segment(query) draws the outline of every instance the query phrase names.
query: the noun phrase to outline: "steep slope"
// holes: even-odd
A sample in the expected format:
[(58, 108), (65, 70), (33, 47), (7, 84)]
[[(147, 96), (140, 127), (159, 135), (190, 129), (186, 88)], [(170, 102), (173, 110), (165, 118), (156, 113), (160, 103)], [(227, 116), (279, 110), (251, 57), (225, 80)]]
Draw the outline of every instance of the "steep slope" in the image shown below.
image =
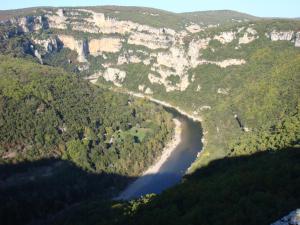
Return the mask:
[[(42, 63), (60, 67), (87, 77), (93, 83), (99, 82), (104, 85), (142, 93), (171, 103), (202, 119), (205, 132), (205, 150), (197, 162), (196, 168), (212, 160), (229, 155), (232, 147), (247, 132), (254, 134), (271, 128), (280, 120), (293, 114), (298, 105), (299, 79), (299, 70), (300, 22), (295, 20), (262, 20), (246, 15), (230, 11), (216, 11), (176, 14), (158, 10), (145, 8), (108, 6), (101, 7), (67, 8), (62, 9), (52, 8), (38, 9), (33, 16), (19, 17), (3, 22), (2, 48), (4, 53), (31, 57)], [(225, 20), (227, 24), (217, 24), (211, 20)], [(18, 46), (21, 52), (17, 54), (15, 48), (9, 46)], [(179, 20), (183, 26), (176, 28)], [(140, 24), (147, 17), (147, 24)], [(192, 22), (189, 17), (196, 17)]]
[(217, 161), (187, 177), (183, 183), (159, 196), (134, 202), (129, 206), (129, 210), (132, 210), (133, 217), (128, 224), (212, 224), (216, 225), (220, 224), (237, 225), (241, 224), (250, 225), (254, 225), (258, 224), (265, 225), (269, 224), (289, 212), (299, 207), (300, 197), (297, 190), (300, 188), (299, 172), (300, 158), (299, 149), (291, 149), (279, 150), (275, 153), (266, 152), (245, 157), (227, 158)]
[(69, 74), (60, 69), (40, 65), (26, 60), (0, 56), (0, 187), (0, 198), (2, 203), (0, 209), (1, 224), (22, 224), (27, 223), (34, 219), (44, 218), (82, 200), (99, 196), (106, 199), (116, 193), (135, 177), (139, 175), (155, 161), (161, 154), (164, 146), (172, 135), (173, 124), (171, 115), (158, 106), (143, 100), (134, 99), (92, 86), (74, 74)]
[(224, 225), (238, 225), (242, 224), (247, 225), (268, 225), (299, 207), (300, 197), (299, 193), (300, 183), (299, 170), (300, 161), (299, 148), (292, 148), (290, 149), (279, 149), (275, 152), (265, 152), (249, 156), (225, 158), (213, 162), (207, 166), (186, 177), (182, 183), (166, 191), (160, 195), (148, 195), (143, 198), (129, 202), (112, 202), (105, 205), (101, 205), (96, 201), (89, 202), (68, 212), (56, 220), (55, 224), (74, 224), (79, 225), (83, 224), (87, 225), (92, 224), (132, 224), (137, 225), (164, 224), (179, 225), (188, 224), (195, 225), (199, 224)]
[[(43, 8), (24, 14), (16, 12), (12, 19), (9, 12), (0, 26), (0, 49), (1, 53), (24, 58), (43, 64), (60, 67), (68, 71), (76, 73), (80, 85), (75, 86), (76, 92), (87, 86), (92, 89), (82, 78), (103, 87), (120, 92), (134, 92), (167, 102), (188, 112), (201, 120), (204, 130), (204, 149), (189, 172), (198, 171), (187, 177), (184, 183), (158, 197), (148, 197), (129, 203), (98, 203), (87, 201), (87, 205), (79, 205), (79, 212), (87, 214), (92, 223), (108, 224), (135, 223), (146, 224), (154, 219), (160, 224), (265, 224), (273, 222), (299, 205), (299, 197), (296, 191), (299, 185), (299, 160), (300, 122), (299, 118), (300, 88), (300, 24), (299, 20), (273, 19), (262, 19), (230, 11), (197, 12), (180, 14), (145, 8), (109, 6), (105, 7), (60, 8)], [(103, 164), (107, 172), (120, 173), (132, 159), (122, 161), (121, 170), (112, 169), (111, 164), (117, 156), (107, 151), (108, 160)], [(89, 135), (90, 128), (88, 120), (81, 129), (83, 135), (82, 145), (88, 136), (95, 142), (94, 134)], [(155, 121), (155, 132), (163, 132), (172, 128), (166, 122), (164, 130), (157, 125), (160, 118), (154, 118), (145, 113)], [(13, 90), (19, 90), (18, 82), (13, 81), (9, 93), (15, 98), (27, 91), (15, 94)], [(86, 219), (86, 214), (79, 221), (71, 209), (72, 224), (79, 224)], [(87, 165), (84, 160), (76, 160), (76, 153), (73, 158), (67, 155), (75, 164)], [(103, 133), (112, 135), (117, 129), (110, 125)], [(139, 110), (152, 112), (147, 104), (141, 103)], [(129, 168), (131, 176), (135, 170), (139, 171), (145, 164)], [(107, 111), (119, 111), (119, 104), (113, 104)], [(80, 143), (72, 142), (66, 146), (75, 149)], [(121, 116), (120, 127), (123, 122), (134, 118)], [(143, 162), (143, 157), (137, 154), (136, 163)], [(118, 145), (115, 151), (132, 146)], [(119, 117), (108, 116), (109, 120), (118, 121)], [(235, 189), (237, 194), (230, 195), (230, 189)], [(88, 98), (82, 102), (96, 103)], [(284, 179), (284, 187), (280, 182), (278, 177)], [(128, 97), (120, 102), (128, 103)], [(297, 148), (292, 150), (280, 150), (286, 148)], [(106, 138), (106, 144), (110, 144), (110, 139)], [(161, 117), (169, 117), (162, 112)], [(150, 137), (157, 139), (162, 135)], [(81, 206), (88, 208), (85, 212)], [(124, 106), (125, 112), (129, 108)], [(161, 136), (167, 139), (167, 135)]]
[[(107, 171), (132, 175), (137, 175), (155, 158), (156, 152), (160, 149), (159, 145), (169, 138), (172, 124), (170, 115), (162, 110), (162, 108), (151, 103), (141, 100), (134, 101), (129, 97), (116, 94), (91, 86), (86, 82), (73, 75), (68, 75), (64, 71), (50, 67), (38, 66), (30, 62), (1, 56), (0, 69), (1, 125), (0, 129), (1, 135), (1, 154), (2, 162), (40, 159), (46, 157), (64, 157), (73, 161), (83, 168), (92, 171)], [(143, 154), (148, 154), (147, 159), (137, 165), (128, 166), (134, 155)], [(82, 149), (81, 155), (75, 154), (73, 146)], [(156, 151), (147, 145), (157, 142)], [(122, 159), (119, 166), (114, 161), (115, 157)], [(123, 152), (130, 151), (133, 155), (129, 158), (128, 154)], [(157, 112), (154, 116), (152, 112)]]

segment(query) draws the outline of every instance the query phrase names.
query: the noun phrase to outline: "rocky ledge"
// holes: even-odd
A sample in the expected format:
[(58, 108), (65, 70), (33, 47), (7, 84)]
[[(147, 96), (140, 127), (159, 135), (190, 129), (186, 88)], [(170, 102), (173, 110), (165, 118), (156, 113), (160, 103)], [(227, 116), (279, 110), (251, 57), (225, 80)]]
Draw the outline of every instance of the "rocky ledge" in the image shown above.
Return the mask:
[(296, 209), (298, 210), (293, 211), (286, 216), (282, 218), (274, 223), (270, 224), (273, 225), (300, 225), (300, 209)]

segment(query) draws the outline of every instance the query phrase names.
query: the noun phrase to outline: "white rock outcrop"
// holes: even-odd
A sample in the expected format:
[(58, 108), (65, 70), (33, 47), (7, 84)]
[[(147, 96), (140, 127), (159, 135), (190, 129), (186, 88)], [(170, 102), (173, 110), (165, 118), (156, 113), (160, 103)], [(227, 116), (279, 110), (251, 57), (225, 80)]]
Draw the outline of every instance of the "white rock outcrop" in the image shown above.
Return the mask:
[(228, 95), (229, 91), (229, 88), (218, 88), (217, 93), (219, 94)]
[[(183, 91), (187, 89), (191, 82), (195, 82), (195, 75), (190, 77), (190, 71), (200, 65), (211, 64), (224, 68), (236, 65), (241, 65), (247, 62), (243, 59), (225, 59), (222, 61), (211, 61), (203, 58), (202, 55), (203, 50), (208, 48), (211, 40), (217, 40), (224, 44), (229, 43), (235, 40), (240, 44), (236, 46), (239, 50), (241, 44), (247, 44), (258, 38), (258, 33), (251, 24), (238, 27), (237, 31), (233, 30), (224, 30), (211, 36), (206, 34), (193, 34), (217, 25), (209, 25), (189, 23), (180, 31), (162, 27), (157, 28), (130, 21), (120, 20), (107, 15), (90, 9), (67, 8), (63, 9), (52, 9), (44, 10), (44, 16), (31, 18), (25, 17), (17, 21), (22, 30), (27, 32), (45, 27), (53, 28), (54, 33), (58, 29), (66, 31), (58, 31), (59, 35), (56, 37), (51, 37), (44, 40), (33, 39), (33, 42), (43, 47), (38, 49), (41, 56), (46, 52), (52, 52), (62, 46), (77, 52), (78, 56), (76, 61), (80, 62), (77, 69), (86, 70), (89, 65), (87, 58), (88, 54), (95, 56), (100, 56), (101, 61), (99, 63), (104, 67), (104, 71), (92, 75), (91, 79), (94, 81), (97, 77), (102, 76), (107, 80), (113, 82), (116, 86), (121, 86), (127, 72), (114, 68), (116, 65), (120, 65), (138, 63), (142, 63), (152, 71), (148, 73), (148, 78), (151, 83), (163, 85), (167, 92), (172, 91)], [(83, 40), (77, 40), (74, 36), (66, 34), (70, 30), (84, 32), (93, 33), (92, 37), (89, 41)], [(269, 36), (274, 40), (289, 39), (291, 34), (273, 34)], [(299, 34), (296, 38), (292, 35), (291, 40), (295, 40), (295, 46), (300, 46), (300, 39)], [(194, 91), (200, 91), (201, 87), (195, 87)], [(148, 89), (145, 85), (142, 92), (144, 93)], [(211, 48), (212, 52), (218, 50)], [(151, 88), (148, 92), (152, 92)]]
[(196, 40), (194, 39), (189, 43), (188, 54), (190, 62), (190, 66), (194, 68), (200, 64), (199, 60), (200, 54), (201, 56), (200, 51), (207, 48), (210, 40), (210, 38), (206, 38), (204, 39), (200, 39)]
[(295, 47), (300, 47), (300, 32), (297, 32), (295, 35)]
[(185, 29), (191, 33), (197, 33), (204, 30), (203, 28), (202, 28), (197, 24), (192, 23), (192, 24), (186, 26)]
[(223, 68), (225, 68), (229, 66), (237, 65), (241, 65), (246, 63), (247, 62), (243, 59), (228, 59), (218, 62), (214, 61), (216, 62), (214, 62), (211, 61), (207, 63), (215, 64), (220, 67)]
[(124, 80), (126, 76), (126, 72), (124, 71), (122, 71), (116, 68), (107, 68), (103, 74), (103, 78), (107, 81), (109, 81), (113, 82), (115, 86), (121, 87)]
[(88, 20), (88, 22), (92, 22), (99, 30), (99, 33), (109, 34), (112, 33), (117, 33), (124, 34), (127, 32), (128, 32), (137, 27), (137, 24), (130, 21), (119, 21), (113, 18), (105, 17), (106, 16), (102, 13), (97, 13), (91, 10), (84, 10), (92, 14), (92, 18)]
[(129, 36), (128, 41), (129, 44), (137, 45), (141, 45), (146, 47), (150, 49), (166, 49), (170, 47), (172, 43), (172, 40), (167, 38), (165, 35), (156, 35), (152, 33), (153, 34), (149, 33), (137, 32), (135, 33), (133, 33)]
[(91, 55), (95, 56), (102, 55), (103, 51), (104, 52), (114, 53), (119, 52), (122, 47), (122, 44), (121, 39), (117, 38), (103, 38), (101, 39), (91, 39), (89, 42), (89, 51)]
[(222, 32), (221, 34), (217, 35), (214, 36), (214, 39), (219, 41), (223, 44), (229, 43), (233, 41), (235, 38), (236, 40), (236, 33), (232, 31), (227, 31), (229, 32)]
[[(127, 52), (128, 53), (124, 53), (120, 55), (119, 56), (117, 61), (117, 65), (130, 64), (139, 63), (143, 62), (144, 64), (144, 61), (136, 55), (131, 55)], [(148, 66), (150, 63), (149, 61), (149, 63)]]
[(7, 21), (6, 22), (6, 23), (16, 25), (19, 29), (21, 31), (25, 33), (39, 31), (37, 30), (45, 29), (47, 28), (47, 24), (44, 17), (45, 16), (39, 15), (35, 16), (31, 16), (19, 17), (13, 18)]
[(247, 36), (249, 35), (245, 33), (244, 36), (239, 38), (239, 44), (247, 44), (255, 40), (255, 37), (253, 36)]
[(83, 63), (87, 62), (86, 55), (87, 57), (88, 51), (88, 46), (87, 41), (83, 40), (76, 40), (73, 36), (67, 35), (59, 35), (58, 37), (61, 42), (63, 43), (64, 47), (68, 48), (77, 52), (78, 56), (77, 58), (78, 62), (82, 62)]
[(139, 57), (135, 55), (131, 55), (129, 58), (129, 63), (139, 63), (143, 61), (139, 58)]
[(167, 52), (159, 52), (157, 55), (157, 62), (160, 66), (161, 65), (174, 69), (176, 72), (176, 74), (182, 74), (183, 72), (189, 64), (187, 57), (185, 55), (185, 51), (183, 48), (173, 46), (175, 47), (171, 47)]
[(272, 41), (281, 41), (285, 40), (286, 41), (291, 41), (293, 39), (294, 31), (275, 31), (275, 30), (270, 33), (270, 37)]
[(42, 64), (43, 64), (42, 56), (41, 55), (37, 49), (35, 49), (34, 52), (34, 54), (38, 59), (41, 65)]
[(152, 95), (153, 93), (153, 92), (148, 86), (145, 91), (145, 95), (146, 94)]
[(138, 88), (139, 91), (144, 92), (145, 86), (146, 85), (139, 85)]
[(47, 39), (32, 39), (33, 43), (41, 46), (45, 52), (52, 52), (58, 49), (58, 45), (57, 38), (55, 37), (50, 37)]
[[(188, 87), (190, 83), (188, 77), (188, 71), (190, 68), (194, 68), (203, 63), (204, 62), (198, 58), (201, 56), (200, 50), (207, 48), (210, 38), (200, 39), (193, 40), (189, 43), (188, 50), (185, 50), (183, 46), (179, 44), (174, 45), (167, 50), (169, 51), (163, 51), (156, 54), (151, 54), (150, 57), (153, 57), (157, 63), (153, 64), (151, 69), (161, 75), (158, 77), (152, 74), (148, 75), (150, 82), (155, 83), (161, 84), (165, 86), (167, 92), (172, 91), (178, 90), (183, 91)], [(173, 84), (168, 78), (173, 75), (179, 76), (179, 83)]]
[(253, 41), (258, 38), (257, 33), (257, 31), (250, 27), (248, 27), (242, 38), (241, 36), (239, 39), (239, 44), (247, 44)]
[(272, 225), (300, 225), (300, 209), (298, 209), (296, 210), (291, 212), (291, 213), (277, 221), (271, 224)]
[(64, 15), (64, 10), (62, 9), (58, 9), (56, 13), (45, 14), (48, 20), (48, 22), (49, 28), (62, 29), (67, 29), (67, 19)]
[(200, 107), (200, 111), (209, 110), (211, 109), (211, 106), (205, 105)]

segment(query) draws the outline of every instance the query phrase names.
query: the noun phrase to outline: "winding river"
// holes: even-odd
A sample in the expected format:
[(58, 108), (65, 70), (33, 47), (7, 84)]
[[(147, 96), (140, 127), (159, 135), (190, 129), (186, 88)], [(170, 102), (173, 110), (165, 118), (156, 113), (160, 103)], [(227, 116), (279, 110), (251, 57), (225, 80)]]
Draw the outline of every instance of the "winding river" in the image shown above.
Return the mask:
[[(187, 170), (190, 166), (195, 160), (198, 154), (202, 148), (202, 144), (201, 140), (202, 136), (202, 130), (200, 122), (194, 120), (184, 115), (174, 108), (168, 107), (164, 105), (165, 109), (173, 115), (174, 119), (180, 121), (179, 126), (181, 126), (180, 133), (181, 138), (177, 145), (172, 148), (167, 158), (165, 159), (154, 173), (145, 173), (135, 181), (128, 186), (116, 199), (120, 199), (127, 200), (137, 198), (143, 195), (151, 193), (160, 193), (164, 190), (180, 182)], [(153, 101), (159, 104), (161, 104), (156, 101)]]

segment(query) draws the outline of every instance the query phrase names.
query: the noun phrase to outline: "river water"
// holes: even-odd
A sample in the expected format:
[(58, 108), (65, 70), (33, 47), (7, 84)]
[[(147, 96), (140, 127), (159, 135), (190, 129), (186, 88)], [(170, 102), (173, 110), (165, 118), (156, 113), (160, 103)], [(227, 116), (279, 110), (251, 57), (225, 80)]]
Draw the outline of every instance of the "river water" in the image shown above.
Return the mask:
[(181, 141), (179, 145), (173, 150), (171, 154), (168, 158), (160, 168), (158, 173), (145, 175), (140, 177), (135, 181), (128, 186), (120, 195), (117, 199), (123, 199), (125, 200), (137, 198), (143, 195), (151, 193), (160, 193), (164, 190), (180, 182), (187, 170), (190, 166), (195, 160), (198, 154), (202, 148), (202, 144), (201, 140), (202, 136), (202, 129), (200, 123), (191, 119), (186, 116), (181, 114), (176, 110), (172, 108), (165, 107), (165, 109), (173, 115), (173, 117), (181, 121), (181, 126), (182, 130), (181, 137)]

